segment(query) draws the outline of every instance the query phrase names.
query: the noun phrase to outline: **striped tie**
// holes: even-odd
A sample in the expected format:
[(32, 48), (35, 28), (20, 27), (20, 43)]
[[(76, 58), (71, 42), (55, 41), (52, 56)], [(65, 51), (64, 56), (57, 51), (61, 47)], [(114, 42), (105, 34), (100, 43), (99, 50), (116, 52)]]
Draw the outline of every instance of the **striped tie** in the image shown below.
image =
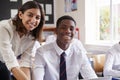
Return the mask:
[(60, 57), (60, 80), (67, 80), (66, 69), (66, 62), (64, 57), (65, 53), (66, 52), (63, 52)]

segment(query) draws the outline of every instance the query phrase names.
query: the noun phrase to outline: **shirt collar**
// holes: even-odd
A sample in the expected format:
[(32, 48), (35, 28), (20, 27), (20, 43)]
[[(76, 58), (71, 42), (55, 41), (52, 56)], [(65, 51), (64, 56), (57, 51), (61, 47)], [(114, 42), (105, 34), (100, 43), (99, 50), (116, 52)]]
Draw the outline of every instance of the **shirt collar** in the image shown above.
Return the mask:
[(69, 55), (71, 51), (70, 52), (71, 43), (67, 50), (63, 51), (65, 50), (63, 50), (58, 46), (56, 41), (55, 40), (54, 45), (55, 49), (58, 55), (60, 56), (62, 53), (63, 52), (65, 52), (65, 55), (68, 56)]
[(120, 51), (120, 44), (118, 43), (116, 44), (112, 47), (116, 50)]

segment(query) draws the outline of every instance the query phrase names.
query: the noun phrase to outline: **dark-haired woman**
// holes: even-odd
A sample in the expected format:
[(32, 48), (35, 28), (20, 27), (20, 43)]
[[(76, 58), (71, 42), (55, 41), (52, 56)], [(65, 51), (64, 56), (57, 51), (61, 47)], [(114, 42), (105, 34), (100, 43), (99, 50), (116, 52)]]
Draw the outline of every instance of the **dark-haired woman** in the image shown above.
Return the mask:
[(15, 17), (8, 20), (4, 20), (0, 22), (0, 79), (3, 80), (11, 80), (11, 73), (15, 78), (17, 80), (30, 80), (31, 78), (30, 74), (31, 64), (31, 57), (32, 55), (35, 51), (35, 46), (39, 44), (39, 40), (41, 36), (42, 28), (44, 24), (44, 13), (40, 4), (34, 1), (29, 1), (25, 3), (24, 3), (18, 11), (17, 15)]

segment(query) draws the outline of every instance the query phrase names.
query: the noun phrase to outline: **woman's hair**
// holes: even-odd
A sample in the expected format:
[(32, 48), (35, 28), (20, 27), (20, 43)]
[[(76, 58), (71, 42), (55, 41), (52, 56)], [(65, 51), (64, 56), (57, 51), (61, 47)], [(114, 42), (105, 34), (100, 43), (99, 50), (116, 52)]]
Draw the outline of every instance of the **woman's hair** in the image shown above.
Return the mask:
[(72, 20), (75, 24), (76, 26), (76, 22), (71, 16), (67, 15), (65, 15), (59, 18), (58, 19), (56, 23), (56, 28), (58, 28), (62, 21), (62, 20), (69, 19), (67, 20)]
[(19, 12), (20, 10), (23, 14), (26, 10), (33, 8), (39, 9), (41, 14), (41, 19), (39, 24), (35, 29), (30, 32), (30, 34), (34, 37), (35, 41), (37, 39), (41, 39), (42, 30), (45, 20), (44, 16), (45, 16), (41, 5), (39, 5), (41, 4), (35, 1), (29, 1), (27, 2), (21, 6), (19, 10), (18, 11), (17, 15), (16, 15), (14, 19), (13, 17), (13, 23), (16, 27), (16, 31), (26, 34), (27, 34), (27, 30), (24, 26), (21, 19), (19, 17)]

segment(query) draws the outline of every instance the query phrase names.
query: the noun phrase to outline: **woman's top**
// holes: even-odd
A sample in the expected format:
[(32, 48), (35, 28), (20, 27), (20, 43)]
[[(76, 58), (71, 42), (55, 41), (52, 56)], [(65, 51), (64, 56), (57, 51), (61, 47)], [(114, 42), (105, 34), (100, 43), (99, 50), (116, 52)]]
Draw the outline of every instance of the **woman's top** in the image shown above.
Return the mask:
[(23, 35), (25, 36), (20, 37), (17, 31), (16, 30), (16, 26), (14, 26), (11, 19), (7, 20), (4, 20), (0, 22), (0, 61), (4, 62), (9, 70), (12, 70), (10, 69), (17, 66), (24, 67), (30, 67), (31, 65), (31, 57), (34, 55), (37, 48), (41, 46), (40, 45), (38, 41), (32, 39), (35, 39), (29, 34)]

